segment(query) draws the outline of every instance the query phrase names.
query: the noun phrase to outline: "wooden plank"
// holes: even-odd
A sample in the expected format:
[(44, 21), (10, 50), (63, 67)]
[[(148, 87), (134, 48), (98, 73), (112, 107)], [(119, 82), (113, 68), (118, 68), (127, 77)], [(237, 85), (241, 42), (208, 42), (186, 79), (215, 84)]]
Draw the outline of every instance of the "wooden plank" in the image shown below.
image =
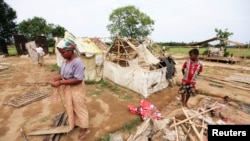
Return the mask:
[(227, 85), (231, 87), (233, 87), (239, 89), (250, 91), (250, 89), (248, 88), (243, 87), (241, 86), (237, 86), (229, 83), (232, 83), (230, 82), (225, 80), (221, 80), (217, 78), (211, 76), (205, 75), (201, 75), (198, 77), (208, 81), (214, 80), (212, 81), (215, 82), (222, 84)]
[[(63, 113), (60, 113), (56, 115), (53, 120), (52, 127), (57, 127), (55, 126), (59, 123), (58, 122), (60, 119)], [(44, 137), (43, 141), (49, 141), (52, 135), (48, 135)]]
[[(57, 127), (61, 125), (60, 123), (62, 122), (64, 115), (65, 112), (64, 112), (60, 114), (59, 115), (59, 116), (55, 124), (55, 127)], [(56, 136), (56, 134), (52, 134), (51, 136), (50, 134), (49, 141), (53, 141)]]
[[(64, 116), (62, 121), (60, 125), (61, 126), (62, 126), (66, 125), (68, 117), (66, 113), (64, 113)], [(55, 134), (54, 137), (55, 135), (54, 140), (50, 140), (53, 141), (59, 141), (60, 138), (62, 134)]]
[(29, 136), (40, 135), (56, 134), (61, 133), (67, 133), (71, 131), (70, 127), (68, 126), (60, 126), (58, 127), (54, 127), (41, 129), (37, 129), (33, 131), (32, 131), (28, 134)]

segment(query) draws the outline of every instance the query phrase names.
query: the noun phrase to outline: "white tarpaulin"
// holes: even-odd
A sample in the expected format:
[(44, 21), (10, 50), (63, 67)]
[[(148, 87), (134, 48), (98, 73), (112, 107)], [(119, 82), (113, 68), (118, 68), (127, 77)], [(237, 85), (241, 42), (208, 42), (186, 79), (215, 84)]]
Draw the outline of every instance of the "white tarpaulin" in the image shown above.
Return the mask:
[(29, 56), (32, 60), (33, 61), (37, 61), (38, 59), (38, 55), (36, 51), (33, 49), (36, 49), (36, 45), (35, 41), (32, 41), (27, 43), (26, 42), (25, 46), (29, 54)]
[(169, 85), (169, 83), (166, 79), (165, 74), (166, 76), (166, 69), (165, 67), (160, 69), (152, 70), (148, 70), (144, 69), (139, 66), (136, 66), (122, 67), (118, 64), (109, 61), (105, 61), (104, 64), (104, 77), (122, 86), (130, 89), (138, 93), (143, 95), (145, 98), (149, 96), (151, 94), (165, 88)]
[(155, 65), (159, 63), (160, 62), (159, 59), (158, 59), (145, 47), (146, 46), (142, 44), (137, 47), (135, 47), (132, 43), (128, 42), (126, 42), (138, 52), (140, 57), (142, 57), (145, 62), (149, 64), (153, 64)]

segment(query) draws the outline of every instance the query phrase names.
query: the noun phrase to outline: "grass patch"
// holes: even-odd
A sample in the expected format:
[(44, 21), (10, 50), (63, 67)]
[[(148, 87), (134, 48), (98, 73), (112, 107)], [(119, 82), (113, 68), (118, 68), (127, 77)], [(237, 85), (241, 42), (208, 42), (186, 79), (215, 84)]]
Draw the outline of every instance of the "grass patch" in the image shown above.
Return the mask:
[(129, 95), (126, 95), (119, 97), (124, 100), (132, 100), (133, 98), (133, 96)]
[(105, 82), (102, 78), (102, 80), (98, 82), (98, 85), (101, 87), (106, 87), (110, 85), (106, 80)]
[(111, 91), (116, 92), (120, 91), (119, 87), (116, 85), (110, 87)]
[(87, 80), (86, 79), (85, 84), (88, 85), (96, 84), (96, 81), (92, 80)]
[(55, 64), (50, 66), (49, 65), (48, 70), (52, 72), (55, 71), (59, 71), (60, 69), (59, 65), (58, 67), (57, 64)]
[[(113, 131), (110, 133), (122, 132), (126, 132), (130, 134), (135, 130), (137, 126), (139, 126), (142, 122), (142, 121), (140, 117), (137, 117), (129, 121), (124, 123), (120, 128)], [(106, 134), (108, 135), (105, 135), (102, 137), (97, 140), (99, 141), (110, 141), (110, 134)]]
[(109, 89), (113, 92), (115, 93), (121, 90), (119, 89), (118, 85), (115, 84), (115, 85), (108, 82), (104, 80), (102, 80), (98, 82), (98, 85), (103, 88), (104, 87)]
[(142, 121), (140, 117), (137, 117), (135, 118), (131, 121), (127, 122), (123, 124), (121, 129), (124, 131), (129, 133), (130, 135), (132, 131), (132, 130), (136, 128), (138, 125), (142, 123)]
[(95, 91), (93, 91), (88, 94), (92, 96), (94, 95), (99, 96), (101, 95), (103, 91), (99, 90)]
[(10, 47), (8, 47), (8, 53), (10, 56), (17, 55), (17, 51), (16, 48)]
[(110, 141), (110, 135), (106, 135), (102, 137), (97, 141)]
[(48, 47), (49, 53), (54, 53), (55, 48), (53, 47)]

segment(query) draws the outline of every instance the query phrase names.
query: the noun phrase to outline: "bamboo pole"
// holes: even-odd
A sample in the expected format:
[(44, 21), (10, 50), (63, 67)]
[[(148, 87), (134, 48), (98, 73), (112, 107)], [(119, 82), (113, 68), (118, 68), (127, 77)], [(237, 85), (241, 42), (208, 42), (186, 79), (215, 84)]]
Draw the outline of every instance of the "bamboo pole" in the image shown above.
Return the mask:
[[(194, 124), (196, 127), (200, 127), (206, 129), (207, 129), (207, 128), (204, 123), (204, 125), (199, 125), (194, 123)], [(186, 122), (188, 124), (192, 124), (190, 122)], [(176, 119), (176, 121), (182, 121), (177, 119)]]
[(183, 124), (180, 124), (181, 127), (186, 134), (190, 139), (192, 141), (196, 141), (192, 135), (191, 137), (191, 135), (187, 129)]
[(200, 135), (192, 120), (190, 118), (183, 107), (182, 106), (182, 110), (186, 117), (186, 119), (187, 117), (190, 123), (191, 123), (191, 127), (192, 127), (196, 135), (200, 141), (204, 141), (203, 140)]
[(196, 115), (190, 117), (175, 124), (170, 126), (170, 128), (174, 128), (173, 127), (183, 123), (189, 120), (197, 117), (208, 112), (217, 108), (219, 107), (217, 106), (212, 108), (211, 108), (200, 113)]
[[(179, 138), (177, 128), (178, 127), (174, 126), (175, 127), (176, 137), (176, 141), (179, 141)], [(175, 125), (176, 123), (175, 117), (174, 116), (173, 119)]]
[[(202, 139), (203, 141), (204, 139), (203, 138), (204, 134), (203, 136), (204, 132), (204, 128), (202, 128), (200, 134), (200, 135)], [(202, 120), (202, 126), (204, 126), (204, 120)]]

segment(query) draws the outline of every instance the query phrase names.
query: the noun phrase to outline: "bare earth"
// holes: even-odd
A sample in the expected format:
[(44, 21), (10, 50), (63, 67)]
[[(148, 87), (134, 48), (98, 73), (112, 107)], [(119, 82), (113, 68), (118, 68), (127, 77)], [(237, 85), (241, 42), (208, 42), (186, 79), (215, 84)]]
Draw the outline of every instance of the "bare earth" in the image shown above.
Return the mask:
[[(9, 57), (0, 59), (0, 64), (4, 64), (9, 67), (9, 69), (0, 71), (0, 105), (0, 140), (19, 141), (23, 139), (19, 131), (21, 127), (28, 133), (35, 129), (50, 127), (53, 118), (56, 114), (65, 111), (59, 99), (58, 103), (52, 103), (50, 97), (40, 100), (28, 105), (18, 108), (7, 105), (3, 105), (4, 102), (21, 95), (29, 92), (36, 91), (51, 94), (54, 92), (50, 85), (44, 86), (21, 86), (22, 83), (47, 82), (57, 74), (57, 71), (51, 72), (48, 68), (56, 63), (56, 59), (53, 55), (45, 58), (46, 66), (40, 67), (28, 58), (22, 57)], [(95, 84), (87, 85), (87, 96), (86, 101), (90, 116), (90, 127), (91, 133), (87, 136), (86, 141), (91, 141), (100, 140), (100, 138), (121, 128), (123, 124), (136, 118), (137, 116), (130, 113), (127, 108), (128, 104), (139, 105), (140, 100), (144, 98), (142, 96), (131, 91), (108, 82), (108, 85)], [(249, 84), (224, 81), (224, 79), (232, 75), (240, 73), (249, 76), (250, 72), (250, 68), (246, 66), (242, 67), (238, 65), (233, 65), (209, 62), (204, 62), (204, 72), (198, 79), (197, 88), (202, 96), (207, 95), (221, 98), (227, 95), (234, 100), (239, 102), (250, 103), (249, 92)], [(176, 99), (178, 86), (167, 88), (147, 98), (156, 106), (156, 107), (165, 111), (164, 114), (165, 116), (169, 110), (166, 109), (167, 105), (173, 103)], [(65, 140), (72, 141), (76, 140), (79, 130), (80, 129), (76, 128), (66, 135), (62, 136), (61, 140)], [(186, 60), (181, 59), (176, 61), (177, 63), (177, 74), (176, 79), (179, 84), (182, 76), (180, 71), (182, 63)], [(28, 136), (30, 141), (41, 141), (44, 136)], [(222, 83), (215, 83), (209, 80), (217, 80)], [(223, 86), (221, 87), (216, 87), (216, 85)], [(217, 79), (212, 79), (211, 77), (215, 77)], [(215, 86), (210, 84), (216, 84)]]

